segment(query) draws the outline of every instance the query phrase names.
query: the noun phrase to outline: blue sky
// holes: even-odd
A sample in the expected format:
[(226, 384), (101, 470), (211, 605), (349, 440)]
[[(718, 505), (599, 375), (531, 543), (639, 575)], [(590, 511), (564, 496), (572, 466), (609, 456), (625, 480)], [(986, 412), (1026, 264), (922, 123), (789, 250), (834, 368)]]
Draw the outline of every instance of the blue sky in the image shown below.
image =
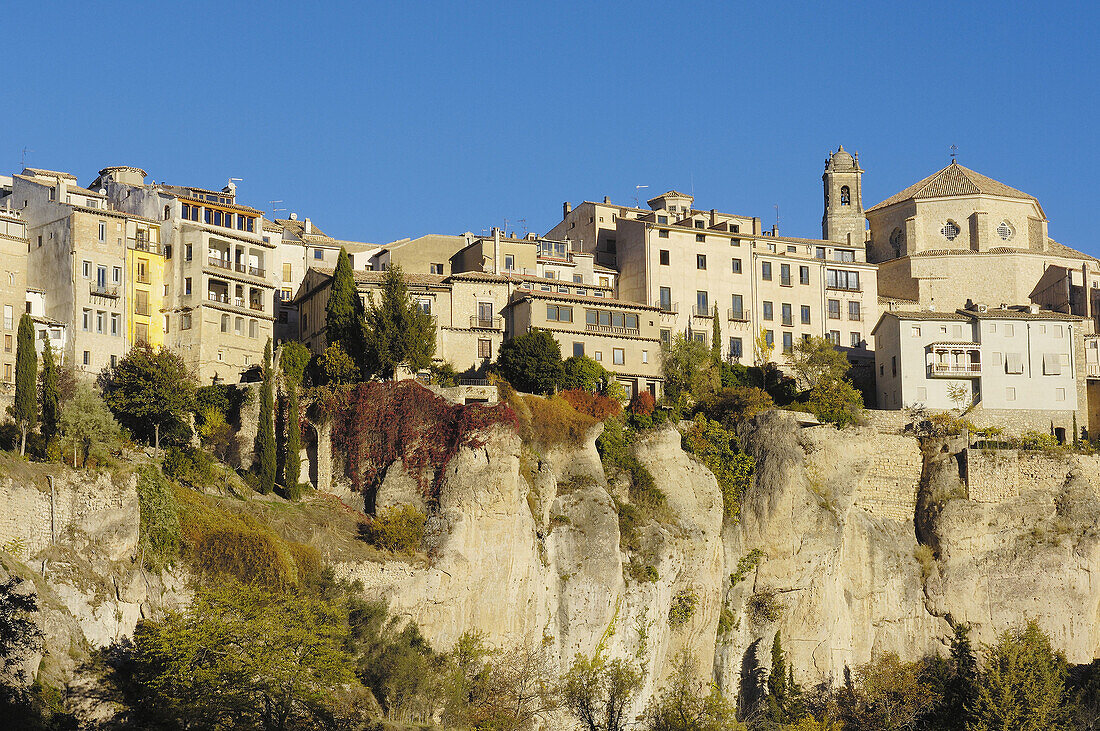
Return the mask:
[(630, 204), (640, 184), (643, 198), (671, 188), (695, 192), (697, 207), (759, 216), (770, 226), (778, 203), (783, 234), (820, 236), (822, 160), (839, 143), (861, 153), (867, 207), (949, 163), (949, 145), (957, 144), (959, 162), (1038, 197), (1048, 214), (1052, 238), (1100, 256), (1091, 216), (1100, 195), (1095, 117), (1100, 107), (1097, 43), (1100, 10), (1083, 3), (476, 3), (331, 3), (25, 3), (5, 8), (6, 70), (0, 89), (0, 170), (17, 172), (25, 146), (28, 166), (69, 169), (86, 185), (104, 165), (143, 166), (156, 181), (213, 188), (240, 177), (240, 201), (269, 211), (274, 198), (337, 237), (377, 242), (426, 233), (457, 233), (502, 225), (544, 233), (560, 219), (562, 201), (602, 198)]

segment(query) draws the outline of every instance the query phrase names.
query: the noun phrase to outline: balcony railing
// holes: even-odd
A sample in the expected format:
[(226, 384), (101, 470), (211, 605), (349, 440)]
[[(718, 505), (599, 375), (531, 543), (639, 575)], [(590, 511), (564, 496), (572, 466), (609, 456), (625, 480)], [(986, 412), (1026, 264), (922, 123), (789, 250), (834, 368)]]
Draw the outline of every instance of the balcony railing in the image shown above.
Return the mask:
[(594, 324), (586, 324), (586, 331), (591, 332), (609, 334), (638, 336), (640, 332), (639, 328), (631, 328), (623, 326), (617, 326)]
[(263, 311), (263, 302), (250, 301), (248, 306), (250, 310), (259, 311)]
[(664, 313), (678, 314), (678, 303), (674, 302), (657, 300), (654, 304), (654, 306), (659, 308)]
[(713, 317), (713, 310), (709, 307), (702, 308), (698, 305), (694, 305), (692, 311), (693, 316), (698, 317), (707, 317), (705, 318)]
[(234, 269), (231, 260), (223, 259), (211, 256), (212, 257), (208, 257), (208, 262), (210, 266), (230, 270)]
[(230, 296), (226, 293), (222, 293), (211, 291), (208, 294), (208, 299), (212, 301), (227, 304), (230, 302)]
[(476, 315), (470, 315), (470, 328), (486, 329), (499, 330), (503, 328), (503, 318), (499, 315), (487, 318)]
[(95, 296), (113, 298), (119, 298), (119, 288), (116, 286), (109, 286), (105, 284), (91, 283), (90, 286), (90, 295)]
[(259, 267), (248, 265), (248, 273), (252, 276), (261, 277), (261, 278), (265, 276), (265, 270)]
[(133, 247), (135, 250), (157, 254), (161, 254), (161, 248), (158, 243), (145, 240), (130, 238), (129, 240), (133, 242)]
[(861, 292), (863, 291), (861, 286), (843, 286), (836, 284), (826, 284), (826, 289), (838, 291), (851, 292)]
[(747, 322), (748, 318), (745, 311), (742, 309), (736, 309), (730, 308), (727, 310), (728, 316), (728, 320), (732, 321)]
[(790, 316), (782, 316), (782, 326), (787, 327), (793, 327), (793, 318)]
[(957, 377), (978, 377), (981, 373), (981, 363), (975, 363), (959, 364), (951, 363), (932, 363), (932, 376)]
[(1100, 363), (1086, 363), (1086, 377), (1091, 378), (1100, 378)]

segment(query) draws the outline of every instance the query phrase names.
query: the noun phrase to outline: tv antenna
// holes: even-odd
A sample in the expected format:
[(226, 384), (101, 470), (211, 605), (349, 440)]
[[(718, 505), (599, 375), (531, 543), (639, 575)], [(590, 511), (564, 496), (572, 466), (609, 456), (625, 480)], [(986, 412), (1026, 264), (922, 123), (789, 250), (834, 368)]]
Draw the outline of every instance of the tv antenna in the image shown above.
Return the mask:
[(952, 144), (949, 149), (951, 150), (950, 156), (953, 164), (956, 162), (957, 151), (958, 149), (957, 145)]
[(639, 200), (638, 193), (641, 189), (645, 189), (649, 187), (648, 185), (635, 185), (635, 193), (634, 200), (636, 205), (635, 208), (640, 208), (640, 204)]
[(22, 150), (21, 165), (21, 169), (25, 169), (26, 165), (25, 165), (27, 153), (30, 152), (32, 153), (36, 151), (24, 147)]
[(780, 217), (779, 208), (779, 204), (775, 204), (774, 206), (776, 213), (775, 224), (775, 228), (777, 235), (779, 230)]
[(268, 202), (271, 206), (272, 214), (272, 219), (275, 219), (277, 212), (288, 210), (284, 207), (275, 207), (275, 204), (280, 203), (284, 203), (284, 200), (272, 200)]
[(523, 229), (523, 236), (525, 239), (528, 233), (527, 222), (526, 218), (517, 219), (517, 224), (521, 224)]

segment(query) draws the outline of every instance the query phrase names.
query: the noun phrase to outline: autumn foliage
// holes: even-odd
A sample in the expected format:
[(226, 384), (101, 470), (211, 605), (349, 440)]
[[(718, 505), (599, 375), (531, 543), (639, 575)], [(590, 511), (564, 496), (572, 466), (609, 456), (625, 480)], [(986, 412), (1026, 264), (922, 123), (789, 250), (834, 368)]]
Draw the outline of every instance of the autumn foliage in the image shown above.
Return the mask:
[(333, 447), (347, 456), (349, 472), (357, 489), (365, 491), (379, 484), (389, 465), (400, 459), (408, 472), (417, 480), (425, 499), (436, 500), (445, 467), (462, 447), (476, 448), (483, 445), (488, 429), (499, 424), (516, 428), (516, 417), (507, 405), (486, 406), (453, 404), (412, 380), (394, 383), (364, 383), (340, 393), (346, 400), (335, 409), (333, 428)]
[(560, 392), (560, 396), (577, 411), (601, 421), (621, 413), (622, 407), (618, 401), (601, 394), (581, 389), (572, 389)]

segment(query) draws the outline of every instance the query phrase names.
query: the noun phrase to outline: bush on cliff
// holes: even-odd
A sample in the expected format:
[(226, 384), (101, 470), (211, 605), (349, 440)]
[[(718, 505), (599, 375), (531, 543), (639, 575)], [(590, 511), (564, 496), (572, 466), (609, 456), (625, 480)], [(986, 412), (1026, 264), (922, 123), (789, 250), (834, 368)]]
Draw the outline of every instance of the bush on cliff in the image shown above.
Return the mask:
[(424, 537), (427, 518), (424, 513), (409, 504), (391, 507), (368, 519), (362, 526), (362, 537), (376, 547), (390, 552), (411, 554), (419, 549)]

